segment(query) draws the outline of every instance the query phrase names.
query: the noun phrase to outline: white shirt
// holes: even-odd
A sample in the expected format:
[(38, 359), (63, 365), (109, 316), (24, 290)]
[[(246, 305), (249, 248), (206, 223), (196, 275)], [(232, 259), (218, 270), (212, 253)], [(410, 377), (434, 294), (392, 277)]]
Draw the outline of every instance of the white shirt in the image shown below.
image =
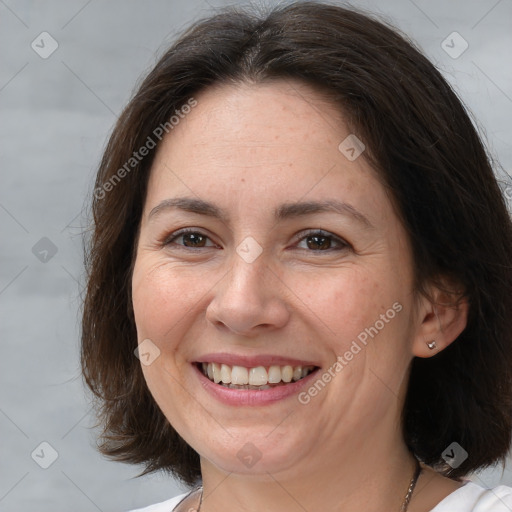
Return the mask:
[[(492, 489), (487, 489), (467, 480), (464, 485), (446, 497), (429, 512), (512, 512), (512, 488), (504, 485), (499, 486)], [(170, 512), (190, 493), (185, 493), (166, 501), (143, 508), (130, 511), (131, 512)]]

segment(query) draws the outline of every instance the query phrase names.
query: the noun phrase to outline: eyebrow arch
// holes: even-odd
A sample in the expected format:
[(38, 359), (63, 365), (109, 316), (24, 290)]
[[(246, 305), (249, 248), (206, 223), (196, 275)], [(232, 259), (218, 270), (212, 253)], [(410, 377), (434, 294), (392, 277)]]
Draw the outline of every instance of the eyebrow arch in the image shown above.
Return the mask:
[[(332, 212), (353, 218), (360, 223), (369, 228), (374, 228), (369, 219), (351, 205), (340, 200), (333, 200), (296, 202), (282, 204), (274, 210), (274, 218), (279, 221), (317, 213)], [(148, 216), (148, 222), (163, 212), (174, 209), (178, 209), (197, 214), (202, 215), (210, 216), (218, 219), (225, 223), (229, 223), (229, 215), (222, 209), (210, 202), (195, 198), (187, 197), (179, 197), (163, 200), (151, 210)]]

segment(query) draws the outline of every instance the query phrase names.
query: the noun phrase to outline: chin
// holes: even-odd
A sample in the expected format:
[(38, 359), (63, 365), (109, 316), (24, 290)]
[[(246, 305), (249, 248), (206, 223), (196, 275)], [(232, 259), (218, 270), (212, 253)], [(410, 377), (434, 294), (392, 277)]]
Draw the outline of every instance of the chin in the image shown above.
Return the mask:
[(211, 439), (215, 432), (209, 432), (200, 437), (201, 441), (196, 444), (191, 440), (190, 444), (203, 457), (222, 471), (229, 473), (260, 476), (268, 479), (268, 473), (274, 474), (294, 467), (302, 457), (303, 440), (299, 439), (294, 440), (289, 434), (282, 434), (278, 437), (270, 433), (273, 429), (266, 429), (263, 433), (261, 428), (252, 432), (248, 429), (238, 431), (227, 426), (228, 433), (219, 427), (223, 432), (216, 432), (219, 436), (215, 442), (204, 443), (204, 439)]

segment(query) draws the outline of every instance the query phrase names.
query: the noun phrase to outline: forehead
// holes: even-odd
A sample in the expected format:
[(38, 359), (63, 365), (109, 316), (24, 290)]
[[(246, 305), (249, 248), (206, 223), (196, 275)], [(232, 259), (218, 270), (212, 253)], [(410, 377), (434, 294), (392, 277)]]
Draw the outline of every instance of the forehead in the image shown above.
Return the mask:
[(382, 189), (373, 170), (362, 157), (351, 160), (339, 149), (340, 143), (352, 134), (344, 122), (340, 108), (331, 103), (319, 92), (299, 82), (291, 81), (274, 81), (261, 84), (219, 84), (208, 88), (196, 96), (197, 105), (179, 121), (161, 143), (152, 168), (148, 193), (149, 207), (171, 195), (192, 195), (209, 200), (213, 194), (220, 202), (258, 207), (273, 201), (282, 203), (286, 199), (325, 199), (327, 194), (346, 200), (370, 203), (384, 199)]
[(338, 107), (328, 101), (319, 92), (300, 82), (279, 80), (255, 84), (217, 84), (205, 90), (197, 96), (197, 106), (189, 115), (185, 116), (178, 130), (173, 131), (173, 135), (194, 137), (193, 144), (198, 148), (203, 145), (214, 146), (221, 152), (229, 152), (233, 145), (251, 147), (261, 154), (289, 146), (288, 153), (294, 148), (300, 152), (301, 144), (305, 144), (308, 151), (321, 151), (333, 146), (337, 147), (341, 133), (347, 131)]

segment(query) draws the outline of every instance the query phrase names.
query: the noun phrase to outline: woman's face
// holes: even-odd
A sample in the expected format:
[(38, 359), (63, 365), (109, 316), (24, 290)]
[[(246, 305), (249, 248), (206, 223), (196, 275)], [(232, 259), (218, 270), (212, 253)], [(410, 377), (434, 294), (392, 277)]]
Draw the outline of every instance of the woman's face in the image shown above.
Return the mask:
[(384, 189), (350, 137), (350, 132), (335, 108), (307, 86), (296, 82), (277, 81), (258, 85), (224, 85), (210, 88), (196, 97), (197, 105), (175, 125), (160, 146), (151, 171), (133, 275), (133, 302), (143, 370), (149, 389), (170, 423), (203, 458), (225, 471), (243, 473), (287, 472), (326, 463), (335, 445), (340, 455), (371, 453), (372, 445), (396, 439), (407, 369), (412, 356), (410, 344), (417, 322), (413, 308), (411, 251), (405, 232)]

